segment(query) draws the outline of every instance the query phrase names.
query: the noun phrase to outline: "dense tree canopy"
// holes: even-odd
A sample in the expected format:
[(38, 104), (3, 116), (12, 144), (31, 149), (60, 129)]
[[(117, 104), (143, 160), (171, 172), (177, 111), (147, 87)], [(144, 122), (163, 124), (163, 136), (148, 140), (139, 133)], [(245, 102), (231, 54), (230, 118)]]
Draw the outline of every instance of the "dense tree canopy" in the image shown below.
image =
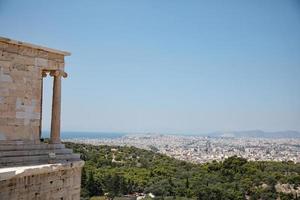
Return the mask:
[(73, 149), (75, 153), (80, 153), (82, 158), (86, 163), (82, 175), (82, 196), (87, 198), (106, 194), (112, 198), (136, 192), (143, 193), (152, 193), (156, 195), (156, 199), (185, 199), (212, 200), (216, 199), (221, 200), (242, 200), (248, 198), (253, 199), (276, 199), (279, 197), (282, 199), (300, 199), (296, 194), (281, 193), (276, 190), (276, 185), (281, 184), (287, 184), (296, 189), (300, 186), (300, 163), (296, 164), (292, 162), (265, 162), (259, 161), (253, 162), (249, 162), (245, 159), (235, 156), (229, 158), (222, 162), (216, 162), (201, 164), (194, 164), (179, 160), (157, 153), (132, 147), (97, 146), (82, 144), (66, 143), (67, 147)]

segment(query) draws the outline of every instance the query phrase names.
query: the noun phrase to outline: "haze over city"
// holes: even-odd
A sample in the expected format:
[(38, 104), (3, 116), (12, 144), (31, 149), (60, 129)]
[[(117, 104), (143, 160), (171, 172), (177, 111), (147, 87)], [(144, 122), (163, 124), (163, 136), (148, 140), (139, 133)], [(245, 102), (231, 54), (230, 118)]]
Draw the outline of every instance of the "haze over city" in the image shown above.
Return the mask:
[[(30, 1), (0, 0), (0, 19), (1, 35), (72, 52), (71, 58), (66, 58), (66, 72), (73, 75), (63, 81), (62, 112), (62, 130), (67, 131), (157, 132), (162, 133), (201, 133), (205, 132), (261, 129), (267, 131), (293, 130), (300, 131), (300, 19), (300, 1), (230, 1), (226, 2), (216, 1), (174, 1), (170, 2), (146, 1), (134, 1), (130, 4), (124, 1), (113, 2), (109, 1)], [(43, 104), (43, 129), (48, 131), (50, 126), (51, 94), (52, 81), (49, 79), (45, 81)]]

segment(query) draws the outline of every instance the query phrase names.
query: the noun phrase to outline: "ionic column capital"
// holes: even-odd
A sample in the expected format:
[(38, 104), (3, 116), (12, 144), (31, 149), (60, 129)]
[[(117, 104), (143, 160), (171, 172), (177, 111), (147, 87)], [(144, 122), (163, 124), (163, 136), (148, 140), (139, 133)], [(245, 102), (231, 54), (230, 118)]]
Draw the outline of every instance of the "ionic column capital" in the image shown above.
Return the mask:
[(47, 73), (49, 72), (45, 71), (42, 71), (42, 75), (43, 79), (45, 77), (47, 77)]
[(67, 73), (63, 71), (59, 70), (52, 70), (54, 71), (50, 71), (50, 76), (60, 77), (59, 76), (66, 78), (67, 77)]

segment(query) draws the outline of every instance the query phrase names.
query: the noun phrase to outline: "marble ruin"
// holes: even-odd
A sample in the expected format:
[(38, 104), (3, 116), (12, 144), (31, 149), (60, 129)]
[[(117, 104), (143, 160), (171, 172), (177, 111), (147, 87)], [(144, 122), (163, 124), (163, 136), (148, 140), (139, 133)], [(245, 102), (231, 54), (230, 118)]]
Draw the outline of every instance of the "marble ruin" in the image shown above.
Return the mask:
[[(80, 199), (80, 188), (81, 170), (84, 164), (80, 159), (79, 154), (73, 154), (72, 150), (66, 149), (60, 140), (61, 87), (62, 77), (68, 77), (64, 70), (64, 57), (71, 54), (67, 52), (61, 51), (0, 37), (0, 199), (56, 199), (63, 200)], [(53, 88), (52, 111), (50, 140), (47, 142), (41, 141), (42, 119), (42, 114), (43, 78), (48, 75), (53, 76)]]

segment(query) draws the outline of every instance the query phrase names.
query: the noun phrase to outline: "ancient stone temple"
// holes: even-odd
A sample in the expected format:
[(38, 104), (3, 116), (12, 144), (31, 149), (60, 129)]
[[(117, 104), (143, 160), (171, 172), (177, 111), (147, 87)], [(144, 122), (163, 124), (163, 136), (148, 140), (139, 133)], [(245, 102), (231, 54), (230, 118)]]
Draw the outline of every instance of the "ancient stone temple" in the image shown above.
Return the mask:
[[(74, 154), (61, 143), (60, 134), (61, 95), (62, 79), (67, 77), (64, 67), (64, 57), (70, 55), (70, 53), (0, 37), (0, 199), (10, 200), (11, 199), (40, 199), (44, 200), (49, 199), (57, 199), (61, 200), (74, 199), (80, 199), (80, 190), (81, 170), (84, 163), (80, 158), (78, 154)], [(53, 88), (51, 130), (49, 142), (41, 141), (42, 114), (43, 80), (47, 75), (53, 78)]]

